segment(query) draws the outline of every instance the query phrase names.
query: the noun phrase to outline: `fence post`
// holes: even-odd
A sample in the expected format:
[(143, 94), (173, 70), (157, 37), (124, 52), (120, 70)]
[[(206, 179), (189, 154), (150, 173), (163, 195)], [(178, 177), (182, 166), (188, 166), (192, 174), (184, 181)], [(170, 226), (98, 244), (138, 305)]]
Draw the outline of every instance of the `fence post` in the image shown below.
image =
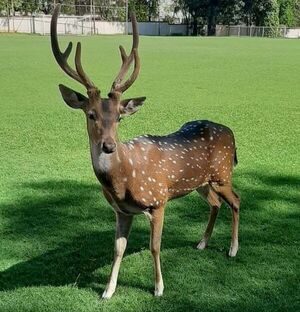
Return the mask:
[(42, 15), (42, 30), (44, 36), (45, 34), (45, 28), (44, 19), (44, 15)]
[(35, 28), (35, 15), (32, 15), (32, 31), (34, 35), (36, 33)]
[(7, 20), (8, 34), (10, 31), (10, 16), (8, 4), (7, 2)]
[(82, 36), (84, 33), (83, 20), (82, 18), (81, 22), (82, 26)]
[(284, 38), (288, 37), (287, 36), (287, 27), (285, 25), (284, 34)]
[(8, 16), (7, 18), (7, 31), (9, 34), (10, 30), (10, 20)]
[(238, 37), (240, 37), (241, 26), (239, 24), (238, 31)]
[(13, 32), (15, 32), (15, 28), (14, 17), (15, 14), (14, 9), (14, 5), (13, 0), (12, 0), (11, 5), (11, 9), (12, 15), (11, 13), (12, 17), (12, 24)]
[(264, 29), (265, 27), (263, 25), (262, 30), (262, 37), (264, 37)]
[(125, 34), (128, 35), (128, 0), (126, 0), (125, 3)]
[(91, 36), (93, 33), (93, 0), (90, 0), (90, 19), (91, 25), (90, 23), (91, 32)]

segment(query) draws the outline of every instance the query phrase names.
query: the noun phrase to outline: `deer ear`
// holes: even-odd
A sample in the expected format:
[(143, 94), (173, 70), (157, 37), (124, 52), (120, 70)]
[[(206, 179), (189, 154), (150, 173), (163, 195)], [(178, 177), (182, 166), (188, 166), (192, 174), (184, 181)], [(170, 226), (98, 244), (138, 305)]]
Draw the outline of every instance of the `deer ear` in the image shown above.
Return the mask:
[(120, 114), (124, 116), (129, 116), (133, 114), (138, 111), (139, 107), (143, 105), (146, 98), (147, 97), (138, 97), (140, 98), (135, 98), (123, 100), (120, 103)]
[(61, 94), (66, 104), (72, 108), (77, 109), (79, 108), (82, 109), (85, 107), (88, 101), (88, 98), (81, 94), (61, 84), (60, 83), (59, 87)]

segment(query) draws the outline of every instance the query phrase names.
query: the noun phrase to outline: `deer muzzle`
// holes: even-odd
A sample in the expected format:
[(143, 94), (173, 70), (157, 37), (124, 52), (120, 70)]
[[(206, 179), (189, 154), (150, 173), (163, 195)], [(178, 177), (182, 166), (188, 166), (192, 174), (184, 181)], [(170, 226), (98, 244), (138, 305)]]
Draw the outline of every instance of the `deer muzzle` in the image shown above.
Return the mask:
[(116, 151), (116, 145), (115, 141), (111, 138), (107, 138), (109, 139), (104, 140), (101, 145), (101, 148), (104, 153), (108, 154), (112, 153)]

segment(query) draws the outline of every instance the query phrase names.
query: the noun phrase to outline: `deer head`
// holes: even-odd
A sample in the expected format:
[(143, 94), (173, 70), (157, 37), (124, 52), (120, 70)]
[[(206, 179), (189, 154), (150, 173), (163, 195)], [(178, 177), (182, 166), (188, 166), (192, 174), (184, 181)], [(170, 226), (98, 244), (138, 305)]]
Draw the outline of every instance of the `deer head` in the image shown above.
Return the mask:
[[(61, 84), (59, 86), (61, 94), (66, 104), (72, 108), (77, 109), (82, 109), (86, 116), (88, 133), (92, 143), (98, 145), (103, 152), (108, 153), (113, 153), (116, 149), (116, 140), (118, 123), (121, 117), (131, 115), (136, 112), (146, 99), (145, 97), (134, 98), (122, 100), (122, 95), (134, 82), (137, 78), (140, 70), (140, 60), (138, 54), (138, 48), (139, 40), (136, 17), (133, 13), (131, 17), (133, 33), (133, 40), (131, 52), (128, 56), (123, 47), (119, 46), (122, 62), (121, 68), (112, 85), (107, 98), (102, 98), (100, 90), (89, 78), (83, 69), (81, 62), (81, 45), (78, 41), (75, 54), (75, 70), (71, 68), (67, 61), (72, 49), (72, 42), (70, 42), (64, 53), (60, 50), (57, 37), (57, 21), (60, 10), (60, 4), (55, 7), (51, 22), (51, 44), (53, 53), (56, 60), (59, 65), (65, 73), (86, 87), (87, 91), (87, 97)], [(124, 79), (130, 67), (134, 61), (133, 72), (125, 82)]]

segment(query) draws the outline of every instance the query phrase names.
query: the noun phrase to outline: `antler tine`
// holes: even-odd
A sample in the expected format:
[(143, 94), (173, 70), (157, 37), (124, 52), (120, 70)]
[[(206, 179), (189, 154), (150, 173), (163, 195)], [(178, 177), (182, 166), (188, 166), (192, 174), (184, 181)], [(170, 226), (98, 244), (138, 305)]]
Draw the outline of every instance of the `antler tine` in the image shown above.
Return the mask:
[[(94, 87), (94, 85), (87, 76), (84, 72), (81, 63), (80, 59), (81, 55), (80, 45), (77, 44), (76, 54), (75, 58), (76, 62), (76, 66), (77, 71), (76, 71), (70, 67), (67, 61), (72, 49), (72, 42), (69, 42), (65, 52), (61, 52), (58, 41), (57, 32), (57, 21), (60, 10), (60, 4), (57, 4), (54, 9), (51, 21), (51, 45), (54, 56), (57, 62), (64, 72), (71, 77), (88, 88)], [(78, 68), (77, 67), (79, 63)]]
[(135, 49), (133, 50), (134, 62), (135, 60), (134, 66), (134, 70), (131, 75), (129, 79), (124, 83), (120, 86), (119, 87), (120, 92), (124, 92), (134, 83), (137, 78), (139, 74), (140, 68), (140, 59), (138, 55), (138, 51)]
[(132, 52), (133, 50), (134, 49), (138, 49), (139, 42), (138, 27), (137, 21), (135, 13), (133, 13), (131, 14), (132, 24), (133, 39)]
[(75, 58), (75, 63), (76, 69), (78, 73), (78, 74), (82, 80), (84, 84), (90, 88), (93, 87), (95, 87), (94, 83), (91, 81), (84, 71), (81, 62), (81, 44), (79, 41), (77, 44)]
[[(135, 14), (133, 12), (131, 15), (132, 22), (132, 26), (133, 40), (131, 52), (129, 56), (127, 56), (125, 50), (122, 45), (119, 46), (122, 62), (121, 68), (111, 87), (111, 91), (125, 92), (134, 82), (139, 74), (140, 68), (140, 60), (138, 54), (139, 37), (138, 32), (138, 26)], [(122, 84), (123, 79), (128, 71), (133, 60), (135, 63), (133, 72), (128, 80)]]

